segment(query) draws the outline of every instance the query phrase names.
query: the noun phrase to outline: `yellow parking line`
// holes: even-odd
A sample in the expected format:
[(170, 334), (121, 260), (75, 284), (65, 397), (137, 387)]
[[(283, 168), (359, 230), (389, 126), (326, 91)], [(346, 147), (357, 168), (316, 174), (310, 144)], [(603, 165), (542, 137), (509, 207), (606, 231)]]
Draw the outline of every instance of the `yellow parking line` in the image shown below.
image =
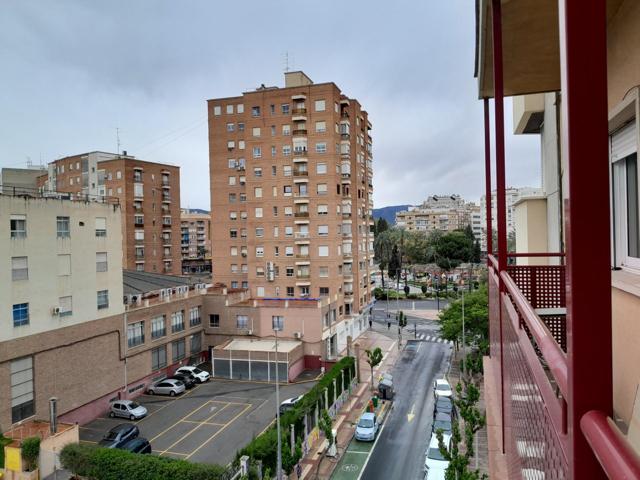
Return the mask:
[(198, 421), (184, 420), (180, 422), (183, 423), (190, 423), (201, 424), (217, 426), (222, 426), (226, 424), (222, 423), (219, 423), (203, 421)]
[(190, 435), (202, 426), (202, 424), (207, 422), (216, 415), (227, 407), (229, 405), (224, 405), (221, 409), (217, 410), (214, 414), (209, 417), (208, 417), (202, 422), (197, 422), (198, 424), (197, 426), (193, 428), (181, 437), (168, 447), (165, 451), (161, 453), (161, 455), (180, 442), (185, 438)]
[(99, 442), (87, 440), (80, 440), (80, 443), (96, 444)]
[(275, 417), (258, 435), (259, 436), (261, 435), (269, 429), (276, 421)]
[(168, 451), (162, 452), (158, 451), (154, 451), (154, 453), (160, 454), (165, 453), (173, 455), (184, 456), (186, 457), (189, 454), (183, 453), (174, 452)]
[[(160, 407), (156, 410), (148, 414), (143, 418), (134, 423), (139, 423), (143, 421), (172, 404), (177, 400), (185, 397), (189, 395), (198, 388), (200, 387), (200, 383), (191, 389), (182, 394), (180, 397), (169, 397), (173, 399)], [(147, 394), (143, 394), (143, 395), (151, 396)]]
[(191, 411), (180, 419), (152, 438), (148, 441), (150, 442), (155, 440), (174, 427), (182, 421), (202, 408), (210, 403), (210, 401), (208, 401), (204, 403), (199, 407), (192, 411)]
[(247, 410), (251, 408), (251, 404), (248, 404), (244, 409), (235, 416), (220, 429), (216, 432), (208, 439), (204, 442), (197, 448), (188, 455), (187, 455), (185, 459), (189, 459), (190, 458), (205, 445), (215, 438), (216, 436), (231, 424), (239, 417), (244, 414)]

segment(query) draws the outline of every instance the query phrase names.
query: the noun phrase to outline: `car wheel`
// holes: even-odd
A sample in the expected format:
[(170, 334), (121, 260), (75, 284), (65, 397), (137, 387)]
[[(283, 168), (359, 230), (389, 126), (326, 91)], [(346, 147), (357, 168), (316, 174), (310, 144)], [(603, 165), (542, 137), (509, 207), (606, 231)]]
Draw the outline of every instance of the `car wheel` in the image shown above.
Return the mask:
[(110, 418), (114, 418), (115, 416), (114, 412), (110, 412), (109, 415)]
[(170, 391), (170, 396), (173, 397), (176, 395), (175, 391), (171, 390), (173, 391)]
[(131, 421), (135, 421), (136, 419), (137, 418), (133, 415), (129, 415), (131, 416), (129, 417)]
[(150, 395), (154, 395), (154, 391), (150, 389), (147, 393)]

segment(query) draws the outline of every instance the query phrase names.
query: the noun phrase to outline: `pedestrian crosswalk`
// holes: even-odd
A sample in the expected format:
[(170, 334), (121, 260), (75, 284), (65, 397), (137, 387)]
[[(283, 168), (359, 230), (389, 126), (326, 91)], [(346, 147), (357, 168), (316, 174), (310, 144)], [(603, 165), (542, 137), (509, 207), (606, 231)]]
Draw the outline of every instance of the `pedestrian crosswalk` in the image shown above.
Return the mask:
[(433, 335), (429, 335), (422, 333), (418, 333), (420, 334), (417, 334), (416, 338), (427, 342), (438, 343), (442, 343), (446, 344), (453, 345), (453, 341), (446, 340), (440, 337)]

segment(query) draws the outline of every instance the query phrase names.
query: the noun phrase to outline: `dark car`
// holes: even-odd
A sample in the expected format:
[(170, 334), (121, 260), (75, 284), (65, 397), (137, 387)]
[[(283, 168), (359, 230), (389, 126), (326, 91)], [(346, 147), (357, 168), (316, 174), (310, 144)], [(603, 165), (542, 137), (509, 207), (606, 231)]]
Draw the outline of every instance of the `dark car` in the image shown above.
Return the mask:
[(433, 424), (432, 430), (435, 434), (440, 428), (444, 434), (450, 435), (452, 432), (452, 418), (450, 414), (442, 413), (438, 413), (435, 417)]
[(447, 397), (437, 397), (434, 410), (434, 419), (438, 413), (444, 413), (449, 415), (454, 419), (456, 414), (452, 399)]
[(184, 373), (180, 372), (182, 373), (177, 373), (167, 378), (181, 381), (185, 386), (188, 390), (194, 387), (196, 383), (196, 378), (191, 374)]
[(119, 448), (128, 451), (132, 453), (149, 454), (153, 451), (149, 442), (146, 438), (138, 437), (139, 438), (134, 438), (128, 441), (124, 444), (117, 448)]
[(125, 423), (124, 424), (120, 424), (112, 428), (103, 438), (99, 443), (100, 446), (108, 448), (118, 448), (134, 438), (137, 438), (140, 432), (138, 428), (135, 424)]

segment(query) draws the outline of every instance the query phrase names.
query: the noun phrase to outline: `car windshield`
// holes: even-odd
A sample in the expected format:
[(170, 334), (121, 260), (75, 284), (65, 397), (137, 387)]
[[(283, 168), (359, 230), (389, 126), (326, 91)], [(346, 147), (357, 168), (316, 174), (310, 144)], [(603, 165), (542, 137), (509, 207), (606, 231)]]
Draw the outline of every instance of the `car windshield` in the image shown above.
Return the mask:
[(448, 398), (444, 397), (442, 397), (438, 399), (437, 403), (437, 407), (440, 408), (450, 408), (451, 406), (451, 402)]
[(447, 432), (451, 430), (451, 424), (449, 421), (441, 420), (436, 420), (434, 423), (434, 430), (443, 429), (441, 430), (447, 431)]
[(364, 428), (372, 428), (373, 426), (373, 420), (369, 418), (364, 418), (359, 420), (358, 426)]
[(202, 370), (198, 368), (194, 368), (192, 373), (199, 374), (203, 373), (203, 370)]
[(440, 391), (445, 391), (450, 390), (450, 387), (446, 384), (437, 384), (436, 389)]
[(427, 455), (428, 458), (434, 460), (445, 460), (439, 449), (434, 447), (435, 448), (430, 448)]
[(183, 385), (182, 381), (178, 380), (175, 380), (174, 382), (176, 386), (180, 386)]
[(131, 402), (129, 405), (129, 409), (136, 409), (140, 407), (140, 404), (139, 404), (135, 402)]
[(107, 433), (104, 438), (106, 440), (115, 440), (117, 437), (119, 432), (111, 431)]

